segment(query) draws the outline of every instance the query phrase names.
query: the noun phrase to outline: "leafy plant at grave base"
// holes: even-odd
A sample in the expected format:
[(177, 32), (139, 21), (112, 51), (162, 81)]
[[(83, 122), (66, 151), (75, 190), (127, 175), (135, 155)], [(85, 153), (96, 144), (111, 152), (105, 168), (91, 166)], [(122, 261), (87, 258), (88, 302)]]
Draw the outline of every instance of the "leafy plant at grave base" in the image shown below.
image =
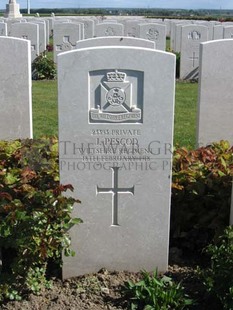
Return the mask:
[(147, 271), (142, 271), (142, 280), (136, 283), (129, 281), (125, 284), (124, 290), (123, 292), (125, 296), (129, 301), (129, 309), (133, 310), (140, 309), (147, 310), (151, 310), (184, 309), (189, 306), (193, 304), (193, 300), (190, 299), (184, 292), (182, 287), (180, 283), (178, 284), (174, 283), (169, 277), (165, 276), (159, 278), (156, 270), (151, 276)]
[[(68, 231), (72, 226), (81, 222), (79, 218), (72, 218), (71, 213), (75, 202), (79, 203), (80, 201), (71, 197), (62, 195), (62, 193), (73, 189), (71, 185), (59, 185), (59, 178), (58, 155), (58, 142), (56, 138), (46, 138), (39, 140), (18, 140), (10, 142), (0, 141), (0, 244), (3, 254), (3, 265), (0, 283), (0, 301), (6, 298), (11, 299), (20, 299), (23, 294), (31, 291), (38, 294), (43, 287), (49, 287), (50, 283), (46, 278), (47, 264), (51, 260), (61, 265), (61, 253), (63, 250), (65, 255), (74, 255), (74, 253), (70, 248), (70, 240)], [(4, 255), (8, 252), (8, 258)]]
[(205, 250), (211, 259), (211, 266), (208, 268), (203, 270), (199, 269), (199, 275), (203, 282), (207, 290), (209, 296), (214, 303), (214, 304), (218, 305), (218, 309), (233, 310), (233, 226), (228, 226), (225, 230), (223, 235), (219, 239), (217, 243), (209, 245)]
[(47, 57), (46, 53), (43, 53), (36, 57), (32, 63), (32, 79), (35, 80), (42, 80), (44, 79), (51, 80), (56, 78), (56, 69), (55, 64), (53, 60)]
[(173, 164), (172, 191), (171, 229), (170, 233), (171, 237), (171, 246), (177, 246), (193, 252), (200, 251), (207, 245), (208, 245), (214, 236), (218, 237), (229, 223), (229, 218), (231, 194), (233, 170), (233, 149), (227, 141), (221, 141), (218, 143), (214, 143), (206, 147), (202, 147), (195, 150), (189, 151), (184, 148), (179, 148), (174, 151)]

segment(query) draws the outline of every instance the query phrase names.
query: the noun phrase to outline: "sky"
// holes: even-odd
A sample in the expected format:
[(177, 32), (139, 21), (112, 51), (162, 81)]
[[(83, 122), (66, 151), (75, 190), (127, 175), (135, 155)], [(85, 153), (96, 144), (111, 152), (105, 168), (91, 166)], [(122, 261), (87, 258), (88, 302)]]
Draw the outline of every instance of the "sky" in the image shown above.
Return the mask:
[[(16, 2), (20, 4), (20, 8), (27, 8), (27, 1), (29, 1), (31, 8), (67, 8), (65, 7), (79, 8), (112, 7), (138, 8), (148, 8), (146, 7), (155, 8), (172, 8), (195, 9), (233, 9), (233, 0), (16, 0)], [(0, 2), (0, 9), (4, 9), (9, 0), (5, 0)]]

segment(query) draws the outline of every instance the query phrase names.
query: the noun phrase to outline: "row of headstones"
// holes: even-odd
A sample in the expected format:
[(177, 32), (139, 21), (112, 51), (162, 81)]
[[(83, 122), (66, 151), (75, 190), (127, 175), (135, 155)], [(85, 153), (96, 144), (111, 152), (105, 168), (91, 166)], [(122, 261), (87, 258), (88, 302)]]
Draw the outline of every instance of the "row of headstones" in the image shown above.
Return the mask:
[(0, 32), (1, 36), (6, 36), (20, 38), (30, 40), (31, 44), (31, 60), (33, 61), (39, 54), (43, 53), (46, 49), (47, 44), (49, 44), (49, 39), (51, 26), (49, 26), (49, 19), (45, 20), (41, 19), (34, 19), (2, 19), (0, 22)]
[(46, 50), (46, 46), (49, 42), (49, 37), (53, 30), (54, 34), (54, 58), (55, 62), (58, 53), (74, 49), (77, 41), (83, 40), (88, 38), (110, 36), (121, 36), (140, 37), (150, 40), (155, 43), (155, 48), (161, 50), (165, 50), (166, 44), (166, 26), (161, 24), (151, 23), (146, 23), (143, 19), (140, 21), (132, 21), (134, 20), (125, 21), (125, 24), (121, 24), (113, 21), (105, 21), (101, 23), (96, 19), (79, 19), (75, 18), (63, 19), (55, 19), (51, 18), (47, 19), (34, 19), (30, 18), (26, 19), (2, 19), (0, 22), (0, 32), (1, 36), (9, 36), (27, 39), (31, 41), (32, 61), (41, 53)]
[(171, 25), (171, 29), (170, 46), (173, 51), (180, 53), (180, 79), (197, 79), (199, 72), (199, 51), (200, 43), (205, 42), (212, 40), (225, 39), (233, 37), (233, 23), (220, 23), (215, 21), (211, 22), (196, 22), (190, 23), (190, 21), (173, 21)]
[[(157, 267), (161, 271), (166, 270), (168, 262), (170, 199), (171, 195), (171, 171), (175, 84), (175, 55), (149, 48), (121, 46), (104, 46), (76, 50), (58, 55), (58, 91), (60, 180), (62, 184), (72, 184), (74, 188), (74, 196), (82, 200), (81, 206), (75, 207), (74, 215), (82, 218), (85, 223), (71, 229), (72, 246), (77, 254), (72, 258), (64, 257), (63, 278), (97, 271), (103, 267), (112, 270), (121, 270), (138, 271), (142, 269), (153, 270)], [(201, 63), (199, 99), (199, 120), (198, 141), (203, 144), (222, 139), (228, 139), (233, 145), (231, 92), (233, 63), (233, 40), (220, 40), (201, 44)], [(32, 137), (31, 75), (30, 44), (28, 40), (0, 37), (1, 76), (0, 80), (1, 90), (0, 103), (1, 107), (0, 124), (0, 139), (10, 139)]]
[(207, 27), (207, 33), (208, 41), (215, 40), (232, 38), (233, 32), (233, 24), (232, 22), (204, 21), (200, 21), (176, 20), (172, 20), (170, 25), (171, 29), (170, 34), (170, 49), (176, 52), (180, 52), (181, 50), (182, 31), (182, 27), (186, 25), (203, 26)]
[[(116, 36), (121, 37), (135, 37), (145, 39), (154, 42), (155, 48), (164, 51), (166, 47), (166, 26), (161, 24), (155, 23), (141, 23), (138, 21), (126, 21), (125, 24), (121, 23), (105, 22), (94, 25), (94, 22), (89, 20), (88, 22), (86, 19), (86, 26), (82, 23), (79, 24), (74, 22), (66, 23), (68, 22), (58, 23), (54, 24), (54, 58), (55, 62), (58, 54), (65, 51), (75, 49), (76, 47), (76, 43), (81, 40), (96, 37)], [(84, 29), (88, 30), (88, 34), (84, 34)]]

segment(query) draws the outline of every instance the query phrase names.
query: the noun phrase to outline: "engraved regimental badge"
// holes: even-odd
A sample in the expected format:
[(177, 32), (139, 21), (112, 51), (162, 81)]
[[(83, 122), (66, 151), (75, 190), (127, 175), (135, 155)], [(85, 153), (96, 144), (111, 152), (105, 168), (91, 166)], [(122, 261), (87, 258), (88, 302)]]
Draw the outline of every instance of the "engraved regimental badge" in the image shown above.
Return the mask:
[(115, 123), (126, 122), (141, 122), (141, 109), (132, 103), (132, 96), (133, 86), (131, 82), (127, 80), (127, 73), (116, 70), (114, 71), (110, 71), (106, 73), (99, 86), (100, 90), (100, 94), (98, 102), (95, 102), (95, 107), (90, 109), (90, 122), (111, 122)]

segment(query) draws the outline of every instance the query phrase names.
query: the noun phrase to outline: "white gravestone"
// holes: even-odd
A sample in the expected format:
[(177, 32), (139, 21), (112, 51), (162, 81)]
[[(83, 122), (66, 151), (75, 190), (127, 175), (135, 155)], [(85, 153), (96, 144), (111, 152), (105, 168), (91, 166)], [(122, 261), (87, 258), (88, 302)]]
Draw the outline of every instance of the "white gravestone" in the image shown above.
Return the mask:
[(55, 23), (54, 26), (53, 36), (54, 44), (54, 62), (58, 61), (57, 60), (57, 55), (62, 52), (69, 51), (75, 48), (76, 46), (76, 42), (80, 40), (81, 34), (80, 24), (72, 23)]
[(175, 55), (151, 49), (113, 46), (115, 47), (99, 47), (76, 50), (58, 55), (58, 75), (60, 180), (62, 184), (71, 183), (74, 187), (74, 196), (82, 200), (82, 204), (76, 206), (73, 215), (81, 217), (84, 223), (70, 230), (72, 246), (77, 253), (75, 257), (64, 257), (63, 278), (70, 277), (91, 272), (95, 272), (104, 267), (110, 270), (121, 270), (138, 271), (142, 269), (153, 270), (157, 267), (162, 271), (166, 270), (168, 261), (169, 225), (171, 182), (171, 166), (173, 131), (174, 101), (175, 67)]
[(84, 24), (84, 39), (86, 39), (93, 38), (94, 34), (94, 21), (90, 19), (82, 19), (84, 20), (80, 20), (82, 21), (80, 22)]
[(40, 25), (39, 26), (39, 53), (43, 53), (46, 49), (47, 42), (46, 35), (46, 25), (45, 21), (37, 20), (32, 20), (32, 23)]
[(0, 36), (7, 36), (7, 24), (3, 22), (0, 22)]
[(139, 24), (144, 22), (141, 21), (143, 20), (126, 20), (124, 24), (124, 32), (125, 36), (134, 37), (139, 37)]
[(224, 26), (223, 31), (223, 39), (232, 39), (233, 37), (233, 25), (231, 26)]
[(94, 30), (94, 36), (97, 37), (114, 36), (123, 36), (124, 32), (124, 27), (122, 24), (112, 23), (103, 23), (95, 25)]
[(180, 68), (180, 79), (194, 79), (198, 77), (199, 65), (199, 47), (201, 42), (207, 41), (208, 32), (208, 28), (206, 26), (198, 25), (189, 25), (181, 27), (181, 34), (182, 38), (181, 43)]
[(213, 40), (216, 40), (223, 39), (223, 25), (215, 25), (213, 28)]
[(47, 41), (46, 24), (44, 20), (32, 19), (31, 19), (30, 23), (37, 24), (39, 27), (39, 52), (40, 54), (44, 52), (46, 49)]
[(13, 23), (11, 27), (11, 37), (16, 37), (28, 40), (30, 40), (31, 44), (31, 60), (33, 61), (39, 54), (39, 26), (38, 24), (30, 23)]
[(32, 138), (32, 110), (31, 87), (31, 56), (30, 51), (31, 49), (29, 41), (20, 39), (5, 37), (0, 37), (0, 62), (1, 66), (0, 75), (0, 105), (1, 109), (0, 118), (0, 140), (7, 140), (28, 138)]
[(83, 40), (84, 38), (84, 24), (77, 19), (73, 18), (72, 18), (70, 22), (76, 24), (78, 24), (80, 27), (80, 40)]
[(76, 44), (76, 48), (84, 48), (102, 46), (115, 46), (113, 45), (120, 46), (134, 46), (154, 49), (156, 44), (152, 41), (147, 40), (138, 38), (128, 37), (116, 36), (114, 37), (102, 37), (89, 39), (78, 41)]
[(159, 50), (165, 51), (166, 47), (166, 27), (165, 25), (155, 24), (149, 23), (151, 24), (140, 24), (139, 27), (139, 37), (144, 39), (149, 40), (155, 43), (155, 48)]
[(179, 53), (180, 51), (181, 53), (181, 31), (182, 25), (183, 27), (186, 23), (184, 22), (180, 24), (175, 24), (175, 34), (174, 47), (174, 51)]
[(233, 112), (232, 94), (233, 76), (232, 74), (233, 70), (233, 40), (229, 39), (217, 40), (201, 44), (200, 55), (200, 68), (199, 91), (199, 104), (197, 132), (197, 142), (200, 146), (221, 140), (228, 140), (233, 146), (233, 132), (232, 128)]

